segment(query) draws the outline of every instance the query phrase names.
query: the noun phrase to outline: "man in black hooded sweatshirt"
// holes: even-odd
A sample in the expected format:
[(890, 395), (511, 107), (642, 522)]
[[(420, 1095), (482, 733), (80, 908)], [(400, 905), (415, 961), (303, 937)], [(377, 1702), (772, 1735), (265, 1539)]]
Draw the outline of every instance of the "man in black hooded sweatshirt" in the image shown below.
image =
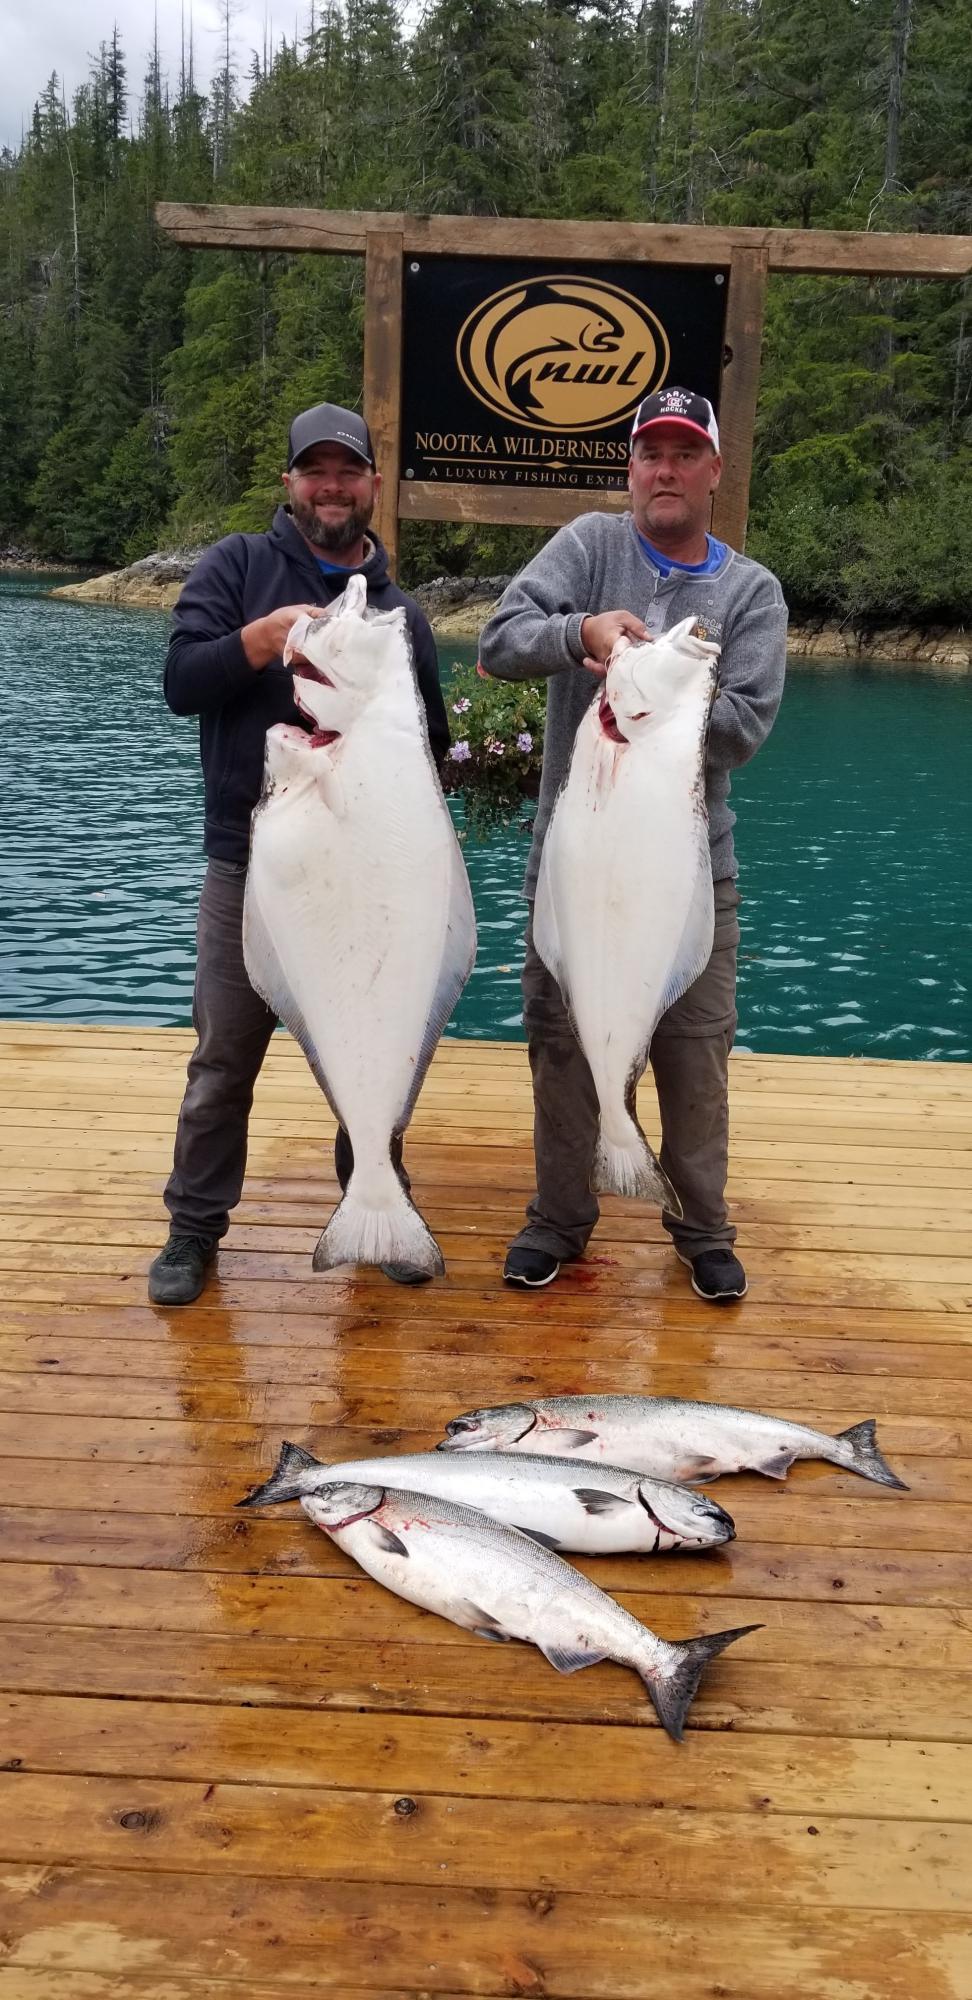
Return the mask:
[[(281, 655), (289, 630), (301, 612), (318, 612), (342, 592), (351, 574), (366, 577), (368, 603), (383, 611), (404, 605), (433, 758), (440, 766), (450, 742), (433, 635), (422, 610), (389, 578), (386, 553), (369, 529), (380, 484), (369, 430), (358, 413), (325, 403), (298, 414), (291, 426), (285, 484), (289, 505), (279, 507), (268, 533), (230, 535), (206, 552), (192, 573), (176, 607), (164, 672), (164, 696), (174, 714), (198, 716), (205, 789), (205, 850), (208, 866), (200, 901), (193, 1017), (197, 1036), (176, 1136), (173, 1168), (163, 1196), (170, 1216), (170, 1236), (148, 1271), (148, 1295), (153, 1304), (182, 1305), (197, 1299), (242, 1189), (253, 1091), (276, 1020), (247, 980), (242, 950), (242, 921), (251, 813), (261, 793), (266, 732), (277, 722), (304, 726)], [(335, 1147), (335, 1168), (342, 1187), (353, 1164), (349, 1136), (341, 1129)], [(420, 1273), (389, 1265), (385, 1274), (400, 1282), (417, 1282)], [(407, 1187), (399, 1143), (395, 1162)]]

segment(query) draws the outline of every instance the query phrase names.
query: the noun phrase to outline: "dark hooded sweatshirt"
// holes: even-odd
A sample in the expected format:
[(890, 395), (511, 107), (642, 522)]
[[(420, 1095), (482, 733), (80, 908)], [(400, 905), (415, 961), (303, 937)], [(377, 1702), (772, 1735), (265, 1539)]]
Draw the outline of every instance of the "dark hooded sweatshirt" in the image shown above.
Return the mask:
[[(164, 673), (164, 698), (175, 715), (198, 715), (205, 798), (204, 851), (213, 858), (244, 863), (248, 860), (250, 817), (262, 790), (266, 730), (278, 722), (306, 726), (292, 699), (292, 674), (279, 659), (257, 672), (247, 660), (241, 638), (241, 627), (287, 604), (328, 604), (343, 591), (348, 573), (325, 574), (285, 508), (280, 506), (268, 533), (230, 535), (206, 551), (188, 578), (175, 609)], [(384, 547), (371, 536), (372, 551), (358, 572), (366, 577), (368, 603), (383, 611), (404, 605), (420, 695), (425, 707), (432, 754), (438, 768), (447, 751), (449, 735), (432, 630), (419, 606), (390, 580)]]

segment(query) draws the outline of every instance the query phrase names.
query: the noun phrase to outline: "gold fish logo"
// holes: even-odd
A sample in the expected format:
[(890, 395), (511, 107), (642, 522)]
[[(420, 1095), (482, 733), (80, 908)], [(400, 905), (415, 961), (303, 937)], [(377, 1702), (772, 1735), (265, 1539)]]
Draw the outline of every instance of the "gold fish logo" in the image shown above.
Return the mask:
[(632, 414), (643, 397), (664, 382), (670, 362), (669, 342), (659, 319), (635, 297), (612, 285), (567, 274), (526, 280), (493, 293), (468, 316), (457, 338), (457, 363), (467, 388), (492, 411), (533, 428), (569, 433), (604, 429)]

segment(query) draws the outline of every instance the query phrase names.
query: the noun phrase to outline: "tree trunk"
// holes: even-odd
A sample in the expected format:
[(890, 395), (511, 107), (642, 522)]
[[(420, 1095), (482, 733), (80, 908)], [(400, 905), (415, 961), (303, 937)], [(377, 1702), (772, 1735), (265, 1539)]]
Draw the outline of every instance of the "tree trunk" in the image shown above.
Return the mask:
[(695, 220), (700, 162), (697, 154), (698, 140), (698, 116), (701, 93), (701, 83), (705, 33), (706, 0), (694, 0), (693, 20), (694, 56), (692, 94), (690, 108), (688, 144), (688, 163), (684, 205), (684, 219), (688, 222)]
[(900, 152), (900, 137), (904, 80), (906, 71), (908, 45), (912, 27), (912, 0), (897, 0), (892, 42), (890, 71), (888, 88), (884, 180), (885, 190), (890, 190), (897, 184)]

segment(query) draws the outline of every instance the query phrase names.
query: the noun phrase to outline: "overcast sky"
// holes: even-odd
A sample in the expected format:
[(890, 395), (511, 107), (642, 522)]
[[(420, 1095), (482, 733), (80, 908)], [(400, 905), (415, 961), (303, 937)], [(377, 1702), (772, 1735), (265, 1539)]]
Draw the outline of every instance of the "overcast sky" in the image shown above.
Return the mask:
[[(0, 143), (17, 147), (36, 101), (53, 69), (64, 82), (69, 105), (73, 91), (88, 77), (89, 60), (117, 23), (127, 62), (134, 114), (152, 41), (156, 12), (163, 69), (175, 85), (179, 72), (182, 5), (175, 0), (93, 0), (0, 0), (3, 57), (0, 63)], [(262, 0), (240, 0), (234, 7), (234, 37), (239, 67), (245, 72), (252, 48), (263, 48), (265, 21), (273, 25), (274, 41), (294, 39), (296, 18), (302, 36), (309, 22), (309, 0), (267, 0), (266, 12)], [(197, 81), (204, 89), (218, 60), (221, 36), (218, 0), (185, 0), (186, 25), (192, 12)]]

